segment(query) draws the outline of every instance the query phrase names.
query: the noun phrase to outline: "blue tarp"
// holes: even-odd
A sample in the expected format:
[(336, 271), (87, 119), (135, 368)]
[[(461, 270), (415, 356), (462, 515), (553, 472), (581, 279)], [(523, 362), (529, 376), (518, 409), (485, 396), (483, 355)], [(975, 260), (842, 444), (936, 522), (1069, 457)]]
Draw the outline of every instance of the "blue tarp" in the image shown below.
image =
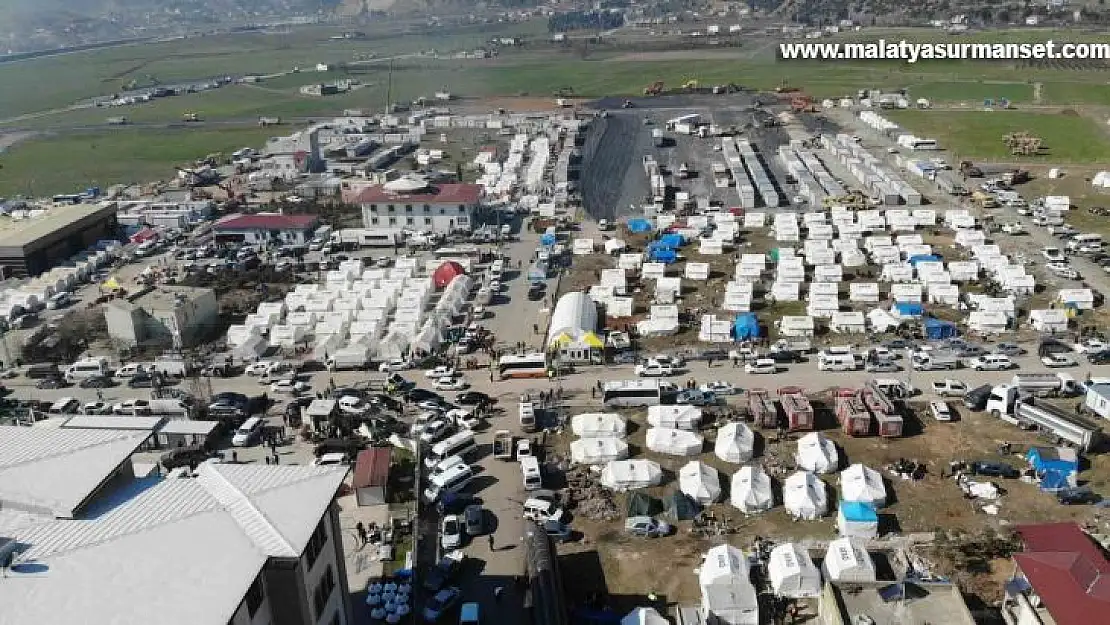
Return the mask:
[(915, 266), (921, 262), (938, 262), (942, 260), (939, 256), (935, 255), (916, 255), (909, 258), (908, 261), (911, 265)]
[(675, 263), (677, 259), (677, 255), (673, 249), (665, 248), (657, 248), (650, 251), (650, 259), (655, 262), (661, 262), (667, 264)]
[(734, 337), (737, 341), (760, 337), (760, 329), (757, 317), (752, 313), (744, 313), (736, 316), (734, 322), (733, 331)]
[(926, 339), (931, 340), (940, 340), (954, 337), (958, 334), (955, 324), (937, 319), (933, 318), (927, 318), (923, 321)]
[(541, 244), (547, 246), (553, 246), (557, 241), (556, 235), (550, 234), (543, 234), (540, 240)]
[(1079, 469), (1078, 461), (1059, 457), (1053, 448), (1032, 447), (1026, 454), (1026, 459), (1041, 478), (1040, 485), (1042, 490), (1054, 491), (1075, 486), (1074, 478)]
[(664, 235), (659, 240), (659, 244), (666, 247), (673, 248), (679, 248), (685, 243), (682, 235), (673, 233)]
[(638, 233), (649, 232), (653, 229), (651, 222), (646, 219), (638, 218), (628, 220), (627, 225), (628, 230), (633, 233)]
[(844, 518), (849, 522), (870, 523), (877, 523), (878, 519), (876, 509), (870, 504), (865, 502), (845, 501), (841, 501), (839, 505)]
[(899, 315), (904, 316), (921, 316), (924, 312), (924, 308), (922, 304), (909, 302), (897, 302), (894, 306)]

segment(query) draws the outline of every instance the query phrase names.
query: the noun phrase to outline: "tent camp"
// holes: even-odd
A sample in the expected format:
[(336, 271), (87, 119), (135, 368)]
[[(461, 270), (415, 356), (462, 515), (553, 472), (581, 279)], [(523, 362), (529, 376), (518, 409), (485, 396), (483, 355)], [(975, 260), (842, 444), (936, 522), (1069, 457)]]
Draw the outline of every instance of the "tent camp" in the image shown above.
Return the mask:
[(620, 625), (670, 625), (670, 621), (661, 615), (653, 607), (637, 607), (620, 620)]
[(822, 585), (820, 572), (807, 551), (794, 543), (784, 543), (771, 550), (767, 565), (767, 569), (773, 591), (779, 596), (789, 598), (807, 598), (816, 597), (821, 593)]
[(830, 541), (822, 564), (822, 572), (826, 580), (830, 581), (851, 582), (876, 582), (876, 572), (874, 563), (870, 555), (857, 539), (845, 537)]
[(814, 520), (823, 516), (828, 512), (827, 491), (826, 484), (809, 471), (798, 471), (786, 479), (783, 488), (783, 495), (784, 505), (791, 516), (800, 520)]
[(615, 437), (594, 437), (590, 438), (581, 438), (570, 443), (571, 458), (573, 463), (580, 464), (604, 464), (616, 460), (622, 460), (628, 457), (629, 451), (628, 445), (623, 439)]
[(797, 445), (796, 462), (799, 468), (816, 473), (829, 473), (836, 470), (839, 465), (839, 458), (835, 444), (819, 432), (812, 432), (801, 437), (798, 441)]
[(837, 521), (838, 532), (841, 536), (868, 539), (875, 538), (878, 534), (878, 518), (875, 508), (866, 502), (841, 501), (838, 508)]
[(691, 461), (682, 467), (679, 472), (679, 487), (680, 491), (701, 505), (706, 505), (717, 501), (721, 494), (720, 478), (718, 470), (699, 461)]
[(886, 489), (880, 473), (862, 464), (853, 464), (840, 474), (841, 495), (843, 500), (868, 503), (877, 508), (885, 506), (887, 496)]
[(671, 455), (688, 457), (700, 454), (703, 447), (703, 437), (693, 432), (679, 429), (662, 427), (653, 427), (648, 429), (646, 436), (646, 445), (651, 451)]
[(731, 504), (746, 514), (753, 514), (770, 509), (773, 505), (773, 494), (770, 478), (760, 465), (742, 467), (733, 477), (731, 483)]
[(636, 460), (620, 460), (610, 461), (602, 470), (600, 480), (603, 486), (615, 491), (624, 491), (650, 487), (658, 485), (662, 480), (662, 470), (659, 464), (651, 461), (640, 459)]
[(759, 604), (757, 595), (749, 577), (749, 561), (741, 550), (725, 543), (712, 548), (706, 552), (702, 565), (698, 572), (698, 578), (702, 596), (702, 611), (706, 622), (715, 622), (721, 625), (759, 625)]
[(612, 437), (624, 437), (628, 428), (623, 417), (616, 413), (586, 413), (577, 415), (572, 418), (571, 425), (572, 432), (577, 436), (583, 438)]
[(730, 422), (718, 430), (714, 446), (714, 454), (723, 461), (737, 464), (749, 461), (753, 456), (755, 433), (744, 422)]
[(698, 408), (686, 405), (676, 406), (649, 406), (647, 420), (649, 425), (653, 427), (682, 429), (692, 431), (697, 429), (701, 421), (702, 411)]

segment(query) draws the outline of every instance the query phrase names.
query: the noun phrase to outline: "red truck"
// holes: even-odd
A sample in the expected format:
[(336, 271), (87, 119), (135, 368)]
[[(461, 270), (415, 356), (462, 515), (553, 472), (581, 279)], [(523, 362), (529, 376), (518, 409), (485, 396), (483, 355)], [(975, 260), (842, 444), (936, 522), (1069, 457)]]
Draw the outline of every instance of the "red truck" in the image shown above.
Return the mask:
[(870, 435), (871, 423), (871, 415), (855, 389), (837, 389), (835, 403), (835, 413), (844, 433), (854, 437)]
[(860, 394), (865, 404), (874, 417), (878, 425), (878, 434), (882, 437), (901, 437), (903, 430), (904, 421), (897, 406), (874, 380), (870, 380), (861, 390)]
[(813, 430), (815, 422), (815, 413), (803, 389), (796, 387), (783, 387), (777, 390), (787, 423), (788, 431)]
[(769, 392), (765, 389), (751, 389), (747, 391), (748, 407), (749, 413), (752, 417), (757, 427), (766, 428), (777, 428), (779, 425), (779, 417), (776, 405)]

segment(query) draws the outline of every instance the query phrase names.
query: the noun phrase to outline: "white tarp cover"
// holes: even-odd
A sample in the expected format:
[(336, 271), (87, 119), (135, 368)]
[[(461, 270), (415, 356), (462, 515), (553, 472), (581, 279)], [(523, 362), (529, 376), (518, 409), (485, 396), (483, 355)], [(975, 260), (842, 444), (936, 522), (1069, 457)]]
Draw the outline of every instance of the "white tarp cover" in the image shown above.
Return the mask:
[(625, 419), (617, 413), (586, 413), (573, 416), (571, 423), (572, 432), (578, 437), (587, 438), (612, 437), (622, 438), (626, 435), (627, 427)]
[(593, 437), (589, 438), (582, 438), (571, 442), (570, 447), (572, 463), (581, 464), (602, 464), (617, 460), (622, 460), (628, 457), (629, 450), (627, 444), (623, 439), (615, 437)]
[(772, 588), (777, 596), (789, 598), (808, 598), (820, 596), (822, 586), (821, 574), (807, 551), (794, 543), (784, 543), (771, 550), (767, 566)]
[(603, 486), (615, 491), (624, 491), (645, 488), (658, 485), (662, 479), (662, 470), (659, 464), (648, 460), (639, 459), (635, 460), (619, 460), (611, 461), (602, 469), (600, 481)]
[(654, 608), (648, 607), (638, 607), (621, 619), (620, 625), (670, 625), (670, 621), (658, 613)]
[(703, 437), (693, 432), (679, 429), (662, 427), (653, 427), (648, 429), (646, 436), (646, 446), (653, 451), (670, 455), (688, 457), (700, 454), (703, 447)]
[(719, 625), (759, 625), (759, 605), (757, 595), (749, 576), (749, 561), (741, 550), (731, 545), (725, 544), (711, 548), (707, 551), (698, 574), (699, 585), (702, 593), (702, 609), (712, 623), (714, 618)]
[(822, 571), (826, 579), (830, 581), (857, 582), (872, 582), (876, 581), (875, 565), (870, 555), (857, 539), (845, 537), (830, 541), (822, 566)]
[(753, 466), (749, 465), (741, 468), (733, 477), (731, 483), (731, 504), (746, 514), (753, 514), (770, 509), (773, 504), (773, 495), (770, 478), (760, 465)]
[(828, 510), (827, 490), (824, 482), (808, 471), (797, 471), (786, 479), (783, 488), (783, 495), (784, 505), (790, 515), (796, 519), (805, 520), (815, 520), (825, 515)]
[(745, 424), (741, 422), (730, 422), (718, 430), (714, 446), (714, 454), (723, 461), (737, 464), (749, 461), (753, 456), (755, 437), (754, 432)]
[(686, 405), (677, 405), (673, 406), (649, 406), (647, 420), (650, 426), (658, 428), (672, 428), (692, 431), (697, 429), (701, 421), (702, 411), (697, 407)]
[(853, 501), (869, 503), (878, 509), (886, 504), (887, 492), (880, 473), (862, 464), (857, 463), (850, 466), (840, 474), (841, 494), (842, 499), (846, 501)]
[(799, 468), (816, 473), (829, 473), (837, 469), (839, 460), (835, 444), (819, 432), (811, 432), (801, 437), (797, 444), (796, 462)]
[(718, 500), (721, 494), (720, 477), (719, 472), (714, 468), (699, 461), (691, 461), (682, 467), (679, 472), (679, 490), (700, 504), (705, 505), (712, 503)]

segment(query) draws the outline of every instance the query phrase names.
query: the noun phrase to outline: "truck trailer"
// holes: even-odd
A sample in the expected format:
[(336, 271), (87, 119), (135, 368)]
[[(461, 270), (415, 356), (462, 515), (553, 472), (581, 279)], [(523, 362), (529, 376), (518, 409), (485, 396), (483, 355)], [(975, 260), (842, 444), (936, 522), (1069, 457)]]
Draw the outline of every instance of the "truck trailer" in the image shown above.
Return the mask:
[(866, 436), (870, 433), (871, 421), (871, 416), (862, 400), (854, 389), (840, 389), (836, 392), (835, 403), (835, 413), (844, 433), (854, 437)]
[(815, 423), (815, 415), (811, 404), (802, 389), (798, 387), (784, 387), (777, 390), (786, 420), (786, 426), (789, 431), (813, 430)]
[(1083, 388), (1074, 377), (1066, 373), (1042, 372), (1038, 373), (1018, 373), (1014, 375), (1010, 384), (1024, 393), (1032, 394), (1037, 397), (1075, 397), (1083, 393)]
[(1060, 443), (1067, 444), (1083, 451), (1088, 451), (1097, 446), (1102, 437), (1102, 426), (1099, 422), (1068, 410), (1039, 401), (1012, 385), (998, 385), (993, 388), (987, 403), (987, 411), (992, 415), (1025, 429), (1035, 429), (1055, 439)]
[(861, 398), (877, 422), (879, 435), (883, 437), (898, 437), (902, 435), (904, 421), (897, 406), (874, 379), (866, 383), (860, 393)]
[(747, 391), (748, 406), (749, 414), (753, 417), (753, 421), (758, 427), (767, 428), (777, 428), (779, 424), (779, 419), (777, 409), (774, 401), (766, 389), (751, 389)]

